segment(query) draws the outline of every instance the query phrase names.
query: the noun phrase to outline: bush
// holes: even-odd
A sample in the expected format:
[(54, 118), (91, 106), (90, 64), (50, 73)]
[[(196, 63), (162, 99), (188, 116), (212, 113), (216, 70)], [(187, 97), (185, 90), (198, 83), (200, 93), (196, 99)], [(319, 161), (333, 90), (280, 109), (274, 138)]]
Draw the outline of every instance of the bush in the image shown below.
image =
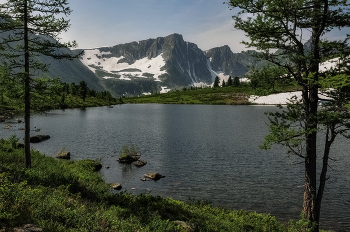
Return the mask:
[(138, 156), (140, 156), (140, 153), (138, 148), (134, 145), (126, 145), (122, 147), (121, 156), (120, 154), (120, 159), (132, 159)]

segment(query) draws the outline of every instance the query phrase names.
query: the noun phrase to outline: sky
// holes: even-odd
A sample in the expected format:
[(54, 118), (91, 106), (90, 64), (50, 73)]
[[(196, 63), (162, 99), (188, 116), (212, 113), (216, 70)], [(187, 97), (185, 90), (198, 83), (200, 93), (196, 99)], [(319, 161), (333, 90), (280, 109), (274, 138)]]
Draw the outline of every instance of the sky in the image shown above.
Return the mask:
[(105, 46), (112, 46), (118, 44), (166, 36), (175, 33), (182, 34), (185, 41), (196, 43), (200, 49), (205, 50), (225, 45), (229, 45), (233, 51), (238, 52), (245, 50), (243, 45), (240, 43), (244, 37), (244, 33), (240, 31), (235, 30), (233, 26), (232, 13), (226, 4), (222, 3), (226, 0), (69, 0), (69, 5), (73, 11), (69, 17), (71, 24), (70, 30), (61, 36), (64, 41), (76, 40), (79, 48), (93, 48)]
[[(71, 25), (69, 31), (60, 35), (64, 42), (75, 40), (78, 44), (78, 48), (86, 49), (107, 46), (112, 46), (123, 43), (143, 40), (151, 38), (164, 37), (174, 33), (182, 34), (185, 41), (191, 42), (197, 44), (200, 49), (205, 50), (226, 45), (230, 46), (232, 52), (240, 52), (249, 49), (239, 43), (243, 40), (249, 40), (245, 37), (243, 32), (234, 28), (233, 24), (232, 15), (238, 10), (230, 10), (227, 4), (222, 4), (227, 0), (68, 0), (69, 6), (73, 11), (69, 17)], [(346, 33), (350, 34), (349, 28), (346, 32), (336, 30), (329, 33), (327, 39), (339, 39)], [(0, 0), (1, 4), (7, 0)]]

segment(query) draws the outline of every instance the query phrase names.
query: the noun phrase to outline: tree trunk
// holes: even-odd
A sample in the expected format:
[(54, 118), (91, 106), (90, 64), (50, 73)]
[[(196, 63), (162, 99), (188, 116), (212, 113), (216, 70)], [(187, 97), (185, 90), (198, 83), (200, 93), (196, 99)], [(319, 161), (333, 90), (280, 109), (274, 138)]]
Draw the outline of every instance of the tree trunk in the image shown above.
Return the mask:
[[(304, 218), (310, 221), (309, 229), (313, 227), (314, 222), (319, 223), (317, 222), (316, 203), (317, 194), (316, 189), (316, 168), (317, 164), (316, 143), (316, 137), (317, 133), (315, 131), (306, 135), (306, 149), (305, 168), (304, 191), (303, 212)], [(304, 87), (303, 92), (303, 98), (305, 105), (306, 109), (306, 126), (307, 130), (312, 130), (317, 128), (317, 123), (314, 118), (317, 112), (317, 88), (313, 87), (308, 90), (307, 87)]]
[(25, 65), (24, 82), (25, 92), (24, 96), (25, 106), (25, 119), (24, 117), (25, 125), (25, 136), (24, 140), (25, 148), (25, 167), (27, 168), (31, 168), (31, 164), (30, 143), (30, 104), (31, 106), (30, 97), (30, 86), (29, 65), (29, 55), (28, 34), (28, 20), (27, 22), (28, 17), (27, 0), (25, 0), (24, 3), (24, 36), (25, 56), (25, 60), (24, 58)]
[[(330, 148), (336, 136), (334, 132), (334, 124), (333, 124), (328, 128), (327, 128), (325, 145), (323, 159), (322, 172), (321, 170), (319, 189), (318, 187), (316, 206), (316, 219), (318, 223), (320, 219), (321, 206), (321, 203), (325, 187), (326, 180), (327, 180), (326, 176), (327, 172), (329, 158)], [(329, 133), (331, 134), (329, 139)]]

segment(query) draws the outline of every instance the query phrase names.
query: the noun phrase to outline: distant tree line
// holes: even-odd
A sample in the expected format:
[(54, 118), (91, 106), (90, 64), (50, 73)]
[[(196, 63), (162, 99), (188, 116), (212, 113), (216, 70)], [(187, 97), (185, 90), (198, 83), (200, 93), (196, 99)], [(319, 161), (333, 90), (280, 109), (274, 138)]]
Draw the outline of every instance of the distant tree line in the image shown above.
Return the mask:
[[(223, 82), (222, 80), (221, 87), (227, 87), (232, 86), (236, 87), (240, 86), (241, 82), (240, 84), (240, 78), (238, 76), (234, 77), (233, 81), (231, 76), (230, 75), (226, 83), (224, 79)], [(220, 87), (220, 79), (217, 75), (216, 78), (215, 77), (213, 88), (217, 88)]]

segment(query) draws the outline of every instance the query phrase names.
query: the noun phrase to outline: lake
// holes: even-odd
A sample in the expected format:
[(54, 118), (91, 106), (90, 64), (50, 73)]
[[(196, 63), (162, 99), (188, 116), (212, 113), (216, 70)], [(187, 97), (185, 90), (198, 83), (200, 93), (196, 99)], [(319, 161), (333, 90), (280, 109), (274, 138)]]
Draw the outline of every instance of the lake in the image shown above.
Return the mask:
[[(55, 156), (56, 153), (64, 148), (71, 152), (71, 159), (100, 159), (104, 167), (109, 165), (110, 169), (102, 168), (101, 173), (107, 183), (121, 182), (124, 191), (135, 193), (148, 193), (185, 201), (201, 200), (210, 202), (215, 206), (220, 206), (231, 209), (254, 211), (271, 214), (284, 221), (291, 219), (297, 220), (302, 209), (304, 173), (300, 158), (286, 155), (285, 148), (278, 146), (266, 151), (258, 149), (268, 131), (267, 118), (263, 112), (278, 110), (273, 106), (241, 106), (197, 105), (126, 104), (113, 107), (115, 108), (103, 107), (52, 111), (46, 115), (42, 114), (33, 115), (31, 128), (41, 130), (32, 134), (49, 134), (51, 139), (38, 144), (32, 144), (32, 147), (50, 156)], [(331, 168), (328, 172), (330, 178), (327, 182), (321, 212), (321, 228), (336, 231), (350, 231), (350, 160), (349, 153), (350, 143), (339, 137), (333, 145), (332, 156), (337, 161), (330, 161)], [(145, 166), (137, 169), (134, 165), (121, 164), (117, 162), (122, 146), (135, 144), (141, 150), (141, 158), (149, 163)], [(5, 124), (1, 123), (0, 138), (15, 134), (22, 139), (24, 132), (18, 129), (25, 124), (14, 124), (10, 130), (3, 129)], [(147, 172), (158, 172), (167, 177), (156, 182), (150, 181), (143, 182), (139, 179)]]

